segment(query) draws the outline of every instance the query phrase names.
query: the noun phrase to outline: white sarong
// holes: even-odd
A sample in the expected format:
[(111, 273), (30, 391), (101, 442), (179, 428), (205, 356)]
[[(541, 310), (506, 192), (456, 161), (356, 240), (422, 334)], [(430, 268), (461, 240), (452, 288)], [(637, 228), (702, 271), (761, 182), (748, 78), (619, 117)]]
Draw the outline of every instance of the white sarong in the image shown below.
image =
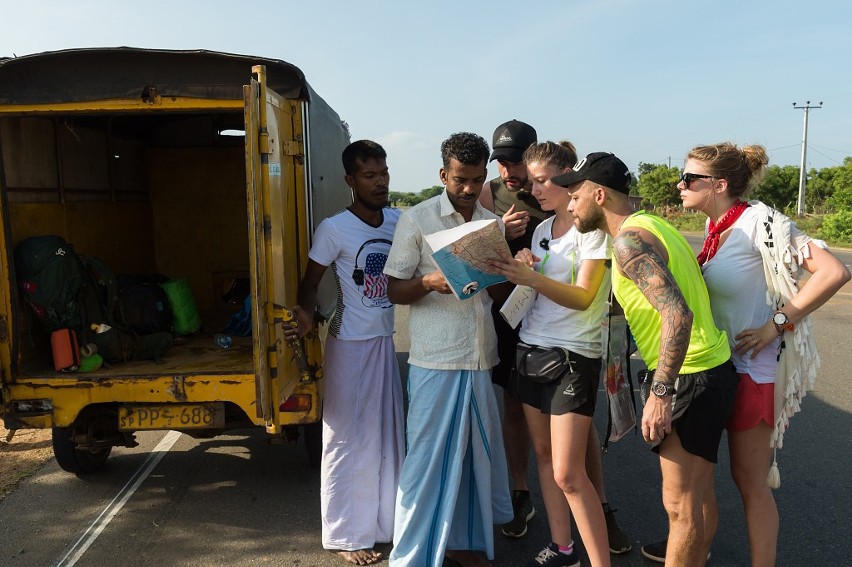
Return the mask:
[(378, 542), (388, 542), (392, 540), (395, 497), (404, 453), (402, 386), (392, 336), (384, 336), (366, 340), (341, 340), (329, 335), (324, 350), (324, 368), (325, 390), (323, 414), (323, 447), (320, 488), (323, 548), (350, 551), (372, 547)]

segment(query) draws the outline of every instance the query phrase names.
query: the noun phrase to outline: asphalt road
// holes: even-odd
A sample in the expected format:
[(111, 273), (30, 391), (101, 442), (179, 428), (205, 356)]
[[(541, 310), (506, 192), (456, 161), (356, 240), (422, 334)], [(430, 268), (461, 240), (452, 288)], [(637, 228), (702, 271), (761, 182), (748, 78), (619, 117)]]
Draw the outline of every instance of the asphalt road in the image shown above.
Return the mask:
[[(310, 469), (301, 445), (268, 445), (260, 430), (246, 430), (207, 440), (196, 440), (180, 434), (155, 432), (140, 435), (141, 446), (135, 449), (116, 449), (104, 471), (80, 479), (61, 471), (52, 460), (0, 503), (0, 566), (102, 565), (155, 566), (338, 566), (343, 564), (319, 545), (318, 471)], [(848, 285), (815, 315), (815, 327), (823, 363), (815, 391), (804, 400), (803, 413), (794, 417), (779, 458), (783, 485), (776, 493), (781, 519), (778, 565), (794, 567), (850, 564), (852, 535), (847, 512), (852, 496), (848, 480), (852, 451), (852, 388), (846, 376), (852, 363), (852, 285)], [(665, 534), (665, 517), (660, 501), (660, 481), (657, 461), (638, 436), (631, 435), (611, 445), (604, 464), (608, 495), (621, 523), (634, 540), (634, 550), (613, 560), (615, 567), (654, 565), (641, 558), (638, 547)], [(716, 471), (721, 520), (710, 566), (748, 565), (744, 522), (738, 496), (729, 476), (725, 444)], [(523, 565), (548, 541), (547, 526), (532, 465), (530, 478), (538, 514), (531, 522), (527, 537), (512, 541), (498, 534), (496, 567)], [(407, 349), (404, 308), (399, 310), (399, 347), (402, 357)], [(605, 407), (601, 398), (596, 418), (599, 430), (605, 431)], [(837, 252), (846, 264), (852, 263), (852, 252)]]

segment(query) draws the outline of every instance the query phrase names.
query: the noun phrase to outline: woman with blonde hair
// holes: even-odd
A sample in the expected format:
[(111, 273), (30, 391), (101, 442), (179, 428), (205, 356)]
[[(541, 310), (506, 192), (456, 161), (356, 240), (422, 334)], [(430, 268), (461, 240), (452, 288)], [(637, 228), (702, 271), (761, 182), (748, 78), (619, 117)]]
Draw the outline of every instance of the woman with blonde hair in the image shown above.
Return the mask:
[[(713, 315), (717, 326), (726, 332), (732, 352), (732, 359), (741, 378), (733, 410), (727, 425), (732, 476), (743, 500), (753, 567), (775, 566), (779, 516), (771, 489), (781, 484), (773, 452), (780, 448), (790, 417), (800, 409), (800, 401), (813, 386), (819, 364), (809, 314), (827, 301), (850, 279), (850, 272), (843, 263), (827, 250), (825, 244), (802, 233), (789, 218), (759, 201), (745, 201), (749, 191), (759, 180), (768, 161), (765, 149), (757, 144), (739, 148), (730, 142), (696, 147), (689, 152), (678, 186), (684, 207), (702, 212), (708, 216), (705, 244), (698, 257), (709, 293)], [(801, 267), (812, 275), (800, 288), (797, 279)]]
[[(570, 197), (568, 190), (552, 183), (551, 178), (569, 170), (578, 161), (573, 149), (553, 142), (531, 145), (524, 154), (533, 194), (543, 210), (555, 213), (536, 228), (530, 249), (519, 250), (514, 260), (491, 263), (494, 268), (516, 284), (532, 287), (538, 295), (522, 322), (516, 356), (517, 392), (522, 402), (538, 465), (540, 484), (550, 527), (551, 542), (528, 564), (532, 566), (575, 567), (581, 564), (571, 536), (571, 516), (572, 512), (592, 566), (609, 566), (610, 562), (606, 520), (599, 496), (586, 471), (586, 454), (601, 369), (601, 323), (609, 290), (608, 261), (611, 245), (608, 237), (601, 231), (580, 234), (567, 207)], [(543, 377), (539, 371), (554, 367), (554, 371)]]

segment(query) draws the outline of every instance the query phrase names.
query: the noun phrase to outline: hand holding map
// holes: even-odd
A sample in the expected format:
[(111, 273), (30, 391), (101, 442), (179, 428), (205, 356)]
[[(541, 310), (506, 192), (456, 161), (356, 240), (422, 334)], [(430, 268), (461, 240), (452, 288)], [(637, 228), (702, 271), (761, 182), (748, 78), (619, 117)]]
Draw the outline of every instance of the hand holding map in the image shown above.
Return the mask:
[(438, 232), (425, 236), (426, 241), (433, 250), (432, 258), (452, 289), (458, 299), (467, 299), (489, 286), (507, 281), (505, 277), (494, 273), (488, 262), (493, 259), (511, 259), (511, 253), (505, 238), (495, 219), (468, 222), (454, 228)]

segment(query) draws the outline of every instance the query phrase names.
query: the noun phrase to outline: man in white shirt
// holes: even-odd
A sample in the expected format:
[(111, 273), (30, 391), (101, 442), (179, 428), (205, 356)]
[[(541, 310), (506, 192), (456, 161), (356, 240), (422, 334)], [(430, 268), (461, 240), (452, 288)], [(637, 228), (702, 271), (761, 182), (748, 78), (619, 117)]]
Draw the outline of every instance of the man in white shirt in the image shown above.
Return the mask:
[(490, 313), (492, 294), (506, 293), (496, 285), (463, 301), (456, 298), (431, 259), (432, 251), (423, 236), (475, 220), (494, 219), (502, 226), (502, 220), (477, 202), (485, 180), (489, 147), (477, 134), (461, 133), (450, 136), (442, 145), (443, 166), (439, 174), (446, 191), (406, 211), (400, 219), (384, 273), (390, 276), (388, 295), (393, 303), (411, 305), (409, 319), (411, 343), (409, 379), (408, 450), (401, 475), (397, 499), (393, 550), (389, 560), (393, 567), (441, 567), (445, 556), (466, 567), (490, 565), (484, 556), (493, 558), (493, 523), (507, 523), (512, 517), (507, 468), (498, 409), (489, 371), (497, 362), (496, 336)]

